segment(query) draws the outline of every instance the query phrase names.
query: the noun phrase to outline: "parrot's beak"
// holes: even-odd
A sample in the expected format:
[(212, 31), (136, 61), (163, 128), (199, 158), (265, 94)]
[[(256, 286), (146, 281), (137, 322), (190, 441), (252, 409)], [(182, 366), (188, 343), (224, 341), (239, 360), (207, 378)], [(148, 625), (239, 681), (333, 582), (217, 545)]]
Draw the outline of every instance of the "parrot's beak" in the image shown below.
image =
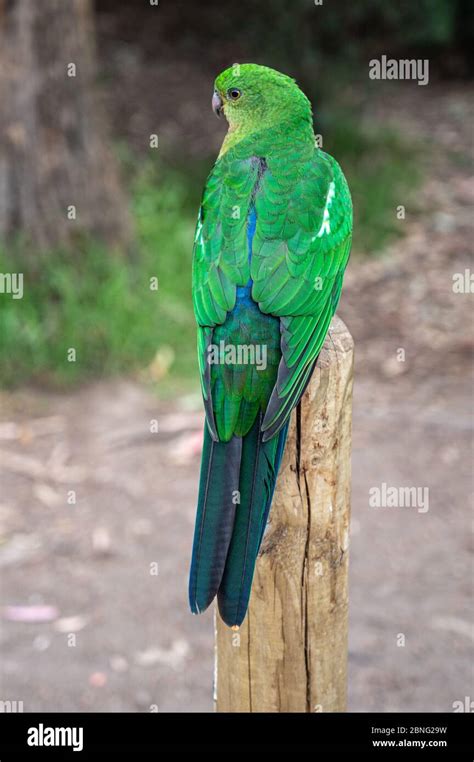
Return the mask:
[(212, 108), (217, 117), (220, 117), (222, 113), (223, 107), (223, 102), (218, 92), (214, 91), (212, 98)]

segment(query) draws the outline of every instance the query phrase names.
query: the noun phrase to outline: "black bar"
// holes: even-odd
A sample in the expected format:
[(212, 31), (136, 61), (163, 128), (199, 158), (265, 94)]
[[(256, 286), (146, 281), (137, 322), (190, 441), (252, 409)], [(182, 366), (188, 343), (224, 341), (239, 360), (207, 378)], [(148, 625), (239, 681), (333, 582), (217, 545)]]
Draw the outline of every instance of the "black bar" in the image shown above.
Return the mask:
[[(137, 761), (157, 759), (156, 754), (160, 749), (217, 746), (229, 752), (235, 747), (276, 746), (280, 747), (310, 746), (316, 751), (340, 750), (347, 752), (354, 750), (381, 756), (388, 752), (392, 757), (398, 752), (416, 754), (422, 759), (448, 757), (472, 762), (472, 714), (461, 713), (411, 714), (404, 713), (306, 714), (250, 714), (86, 713), (0, 713), (0, 761), (5, 762), (22, 759), (96, 759), (106, 754), (129, 755), (139, 751)], [(69, 745), (49, 746), (50, 741)], [(28, 738), (32, 744), (43, 742), (42, 746), (28, 745)]]

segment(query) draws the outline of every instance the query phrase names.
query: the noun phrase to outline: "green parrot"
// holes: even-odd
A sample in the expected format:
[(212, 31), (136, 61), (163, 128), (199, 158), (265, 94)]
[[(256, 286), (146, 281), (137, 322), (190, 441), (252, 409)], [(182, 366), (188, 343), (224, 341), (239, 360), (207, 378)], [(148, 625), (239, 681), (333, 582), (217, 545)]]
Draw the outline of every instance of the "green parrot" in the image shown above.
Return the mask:
[(316, 146), (310, 102), (293, 79), (270, 68), (253, 64), (236, 64), (216, 77), (212, 106), (217, 115), (225, 114), (229, 127), (220, 152), (205, 185), (195, 235), (192, 284), (194, 310), (198, 328), (198, 356), (206, 419), (196, 522), (189, 585), (190, 608), (194, 614), (205, 610), (217, 594), (220, 616), (231, 628), (240, 626), (247, 612), (255, 564), (267, 521), (285, 444), (291, 410), (297, 405), (309, 381), (338, 303), (351, 246), (352, 204), (347, 182), (336, 160)]

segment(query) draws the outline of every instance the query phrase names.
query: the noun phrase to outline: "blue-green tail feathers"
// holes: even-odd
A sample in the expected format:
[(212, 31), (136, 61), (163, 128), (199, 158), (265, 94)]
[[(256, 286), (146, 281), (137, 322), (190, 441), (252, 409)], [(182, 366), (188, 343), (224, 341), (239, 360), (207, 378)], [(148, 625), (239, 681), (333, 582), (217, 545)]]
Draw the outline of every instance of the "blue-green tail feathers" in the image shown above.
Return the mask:
[(224, 573), (218, 592), (218, 605), (220, 614), (225, 623), (231, 626), (240, 626), (246, 615), (257, 556), (263, 537), (272, 500), (287, 433), (288, 423), (278, 436), (267, 442), (262, 442), (261, 423), (259, 419), (243, 441), (240, 475), (240, 501), (236, 514), (234, 528), (226, 562)]
[(201, 477), (189, 588), (190, 605), (193, 613), (201, 613), (217, 594), (220, 614), (225, 623), (232, 626), (241, 624), (247, 611), (255, 565), (265, 528), (287, 436), (288, 422), (278, 435), (265, 443), (262, 438), (260, 415), (248, 434), (242, 439), (235, 437), (228, 443), (212, 442), (206, 427), (201, 469)]
[(189, 584), (189, 599), (192, 612), (198, 614), (206, 609), (217, 593), (222, 577), (233, 528), (239, 484), (239, 478), (242, 444), (242, 438), (234, 437), (228, 442), (215, 442), (210, 435), (207, 425), (205, 425), (198, 503)]

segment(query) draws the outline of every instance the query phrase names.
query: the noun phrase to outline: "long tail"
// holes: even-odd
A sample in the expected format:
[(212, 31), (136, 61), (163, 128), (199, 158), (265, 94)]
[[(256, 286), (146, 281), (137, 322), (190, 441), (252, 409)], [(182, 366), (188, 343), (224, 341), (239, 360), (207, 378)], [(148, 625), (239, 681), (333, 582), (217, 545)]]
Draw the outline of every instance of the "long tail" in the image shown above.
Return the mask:
[(218, 593), (218, 604), (221, 617), (228, 626), (240, 626), (246, 615), (257, 556), (263, 537), (271, 504), (288, 431), (288, 422), (278, 435), (263, 443), (261, 429), (262, 418), (258, 418), (250, 432), (246, 435), (243, 441), (239, 481), (240, 503), (237, 508), (231, 542), (227, 555), (224, 572)]
[(242, 439), (236, 436), (226, 443), (213, 441), (205, 424), (198, 503), (189, 584), (189, 599), (192, 612), (198, 614), (206, 609), (217, 593), (222, 577), (233, 530), (239, 484), (239, 476), (242, 446)]
[(202, 613), (217, 594), (220, 614), (228, 626), (239, 626), (245, 617), (248, 605), (256, 560), (263, 537), (286, 440), (288, 424), (271, 441), (263, 442), (261, 428), (262, 417), (260, 416), (249, 433), (242, 439), (235, 436), (228, 444), (212, 441), (206, 426), (204, 437), (198, 505), (189, 586), (189, 599), (192, 613)]

